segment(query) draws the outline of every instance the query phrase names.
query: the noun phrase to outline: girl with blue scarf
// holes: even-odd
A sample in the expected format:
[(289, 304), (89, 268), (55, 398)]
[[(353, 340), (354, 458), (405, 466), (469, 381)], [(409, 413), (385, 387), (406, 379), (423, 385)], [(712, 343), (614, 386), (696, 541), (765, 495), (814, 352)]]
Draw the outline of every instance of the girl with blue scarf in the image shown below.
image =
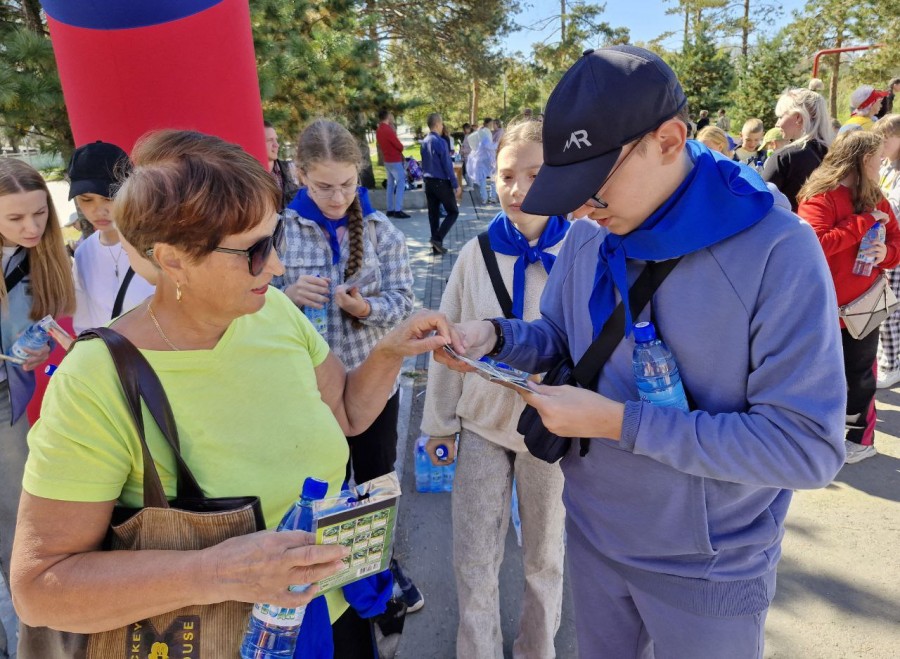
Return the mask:
[[(319, 119), (307, 126), (298, 137), (297, 164), (303, 187), (283, 213), (285, 246), (280, 255), (286, 274), (273, 281), (308, 317), (325, 309), (321, 332), (331, 349), (350, 371), (363, 362), (382, 337), (411, 314), (413, 305), (412, 277), (404, 235), (381, 213), (372, 209), (366, 189), (358, 185), (358, 173), (364, 158), (354, 137), (340, 123)], [(343, 588), (343, 603), (316, 597), (307, 609), (296, 656), (354, 659), (358, 656), (373, 656), (367, 619), (384, 611), (385, 600), (391, 595), (391, 581), (388, 574), (385, 583), (374, 583), (362, 596), (357, 591), (365, 581)], [(346, 477), (360, 484), (392, 471), (396, 457), (399, 383), (395, 381), (393, 392), (381, 413), (366, 432), (347, 439), (351, 451)], [(412, 601), (406, 600), (410, 608), (423, 601), (420, 594)]]
[[(429, 373), (422, 432), (430, 436), (428, 447), (434, 463), (439, 464), (433, 450), (441, 443), (454, 448), (454, 434), (459, 433), (458, 461), (452, 496), (453, 548), (460, 620), (457, 636), (457, 657), (494, 657), (502, 654), (498, 577), (508, 525), (514, 476), (520, 505), (526, 587), (519, 630), (513, 649), (516, 656), (543, 657), (554, 656), (553, 640), (559, 625), (562, 591), (564, 510), (561, 498), (563, 479), (559, 466), (546, 464), (530, 455), (515, 427), (524, 404), (515, 392), (485, 381), (474, 374), (459, 374), (433, 361)], [(487, 233), (516, 317), (531, 320), (538, 317), (540, 296), (569, 226), (565, 218), (528, 215), (519, 208), (543, 160), (541, 122), (525, 121), (510, 126), (499, 144), (497, 156), (497, 191), (502, 210), (490, 224)], [(454, 323), (503, 315), (477, 239), (462, 247), (441, 301), (441, 311)]]

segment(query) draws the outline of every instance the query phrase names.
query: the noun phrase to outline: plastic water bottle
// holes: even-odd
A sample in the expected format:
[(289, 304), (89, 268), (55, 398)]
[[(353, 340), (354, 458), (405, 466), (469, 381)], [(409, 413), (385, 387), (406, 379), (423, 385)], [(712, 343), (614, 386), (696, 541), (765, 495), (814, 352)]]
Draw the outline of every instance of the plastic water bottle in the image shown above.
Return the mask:
[(758, 173), (762, 173), (763, 172), (764, 164), (762, 159), (757, 159), (755, 162), (755, 168)]
[(431, 462), (425, 447), (428, 437), (423, 435), (418, 438), (415, 448), (415, 466), (416, 488), (418, 492), (428, 492), (432, 491), (431, 478)]
[[(321, 309), (308, 306), (304, 306), (304, 313), (317, 332), (324, 337), (326, 337), (328, 326), (328, 303), (325, 303)], [(320, 275), (316, 275), (317, 279), (321, 277)]]
[(662, 407), (674, 407), (689, 412), (687, 400), (675, 360), (671, 352), (662, 340), (657, 337), (654, 325), (649, 322), (639, 322), (634, 325), (635, 346), (633, 352), (633, 371), (641, 400)]
[(876, 222), (863, 236), (860, 246), (853, 268), (853, 274), (863, 276), (870, 277), (874, 264), (875, 257), (864, 254), (875, 242), (884, 242), (886, 233), (885, 225), (881, 222)]
[[(306, 606), (294, 608), (284, 608), (263, 603), (256, 603), (253, 608), (240, 650), (240, 659), (272, 659), (293, 657)], [(277, 531), (303, 530), (311, 532), (313, 521), (312, 502), (325, 498), (328, 487), (327, 482), (308, 477), (304, 482), (300, 498), (292, 505), (279, 524)], [(307, 589), (309, 584), (290, 586), (290, 590), (301, 592)]]
[(28, 327), (13, 344), (8, 352), (9, 356), (23, 360), (29, 359), (30, 355), (23, 349), (38, 350), (45, 346), (50, 340), (50, 336), (47, 330), (48, 326), (54, 322), (52, 316), (48, 315)]
[(432, 464), (432, 483), (433, 491), (452, 492), (456, 464), (455, 460), (448, 463), (449, 449), (445, 444), (441, 444), (436, 447), (435, 452), (437, 458), (446, 463), (436, 467)]
[[(424, 435), (418, 438), (415, 449), (416, 491), (426, 493), (451, 492), (455, 475), (456, 461), (438, 466), (433, 465), (426, 447), (428, 436)], [(435, 449), (436, 456), (444, 461), (449, 454), (448, 445), (440, 444)]]

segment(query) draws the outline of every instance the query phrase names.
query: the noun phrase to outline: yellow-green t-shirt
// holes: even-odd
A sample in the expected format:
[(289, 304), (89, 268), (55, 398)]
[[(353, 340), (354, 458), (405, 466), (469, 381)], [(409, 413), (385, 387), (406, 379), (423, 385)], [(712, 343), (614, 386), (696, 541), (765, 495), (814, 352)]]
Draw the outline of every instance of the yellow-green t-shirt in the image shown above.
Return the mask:
[[(270, 287), (262, 310), (235, 320), (212, 350), (172, 351), (142, 351), (162, 382), (176, 421), (184, 459), (207, 497), (259, 496), (267, 527), (273, 530), (299, 493), (305, 478), (311, 476), (329, 482), (328, 497), (339, 493), (349, 454), (346, 439), (330, 408), (321, 399), (314, 370), (328, 356), (328, 345), (293, 304), (279, 291)], [(109, 351), (99, 339), (77, 344), (53, 376), (44, 399), (41, 417), (29, 434), (29, 454), (22, 487), (32, 495), (64, 501), (97, 502), (116, 500), (126, 507), (141, 507), (143, 472), (140, 444)], [(172, 452), (145, 408), (146, 438), (168, 497), (175, 498), (176, 468)], [(339, 589), (326, 595), (332, 622), (343, 613), (347, 606)]]

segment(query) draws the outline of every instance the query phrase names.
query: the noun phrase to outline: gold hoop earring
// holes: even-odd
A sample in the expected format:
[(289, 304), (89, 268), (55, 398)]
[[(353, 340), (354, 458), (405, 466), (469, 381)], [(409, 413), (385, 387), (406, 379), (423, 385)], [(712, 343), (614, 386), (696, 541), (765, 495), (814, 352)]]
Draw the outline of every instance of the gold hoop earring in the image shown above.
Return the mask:
[(182, 293), (179, 282), (176, 282), (176, 301), (180, 302), (182, 299)]

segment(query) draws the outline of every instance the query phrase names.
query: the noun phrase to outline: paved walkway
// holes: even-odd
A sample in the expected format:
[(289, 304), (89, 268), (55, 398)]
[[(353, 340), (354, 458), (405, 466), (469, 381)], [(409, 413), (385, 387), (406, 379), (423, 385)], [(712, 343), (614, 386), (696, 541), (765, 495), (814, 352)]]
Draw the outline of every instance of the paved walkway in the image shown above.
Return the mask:
[[(879, 392), (878, 457), (845, 467), (831, 485), (821, 490), (797, 492), (789, 514), (776, 598), (767, 620), (766, 659), (886, 659), (896, 657), (900, 644), (900, 441), (900, 385), (896, 391)], [(414, 487), (412, 446), (419, 433), (427, 358), (418, 358), (407, 369), (404, 428), (400, 449), (403, 477), (402, 520), (398, 535), (398, 555), (427, 598), (424, 610), (408, 617), (399, 655), (401, 659), (449, 659), (455, 656), (456, 600), (451, 551), (450, 500), (447, 494), (417, 494)], [(429, 230), (423, 195), (409, 195), (406, 208), (413, 218), (394, 222), (406, 233), (415, 277), (417, 301), (424, 307), (436, 308), (459, 247), (479, 233), (499, 208), (474, 209), (466, 191), (461, 216), (445, 242), (452, 252), (444, 257), (432, 257), (428, 244)], [(504, 655), (509, 658), (517, 627), (523, 589), (521, 554), (510, 531), (500, 578)], [(567, 583), (561, 628), (556, 641), (558, 658), (571, 659), (577, 657), (571, 600)], [(722, 659), (729, 658), (728, 648), (722, 648)]]

